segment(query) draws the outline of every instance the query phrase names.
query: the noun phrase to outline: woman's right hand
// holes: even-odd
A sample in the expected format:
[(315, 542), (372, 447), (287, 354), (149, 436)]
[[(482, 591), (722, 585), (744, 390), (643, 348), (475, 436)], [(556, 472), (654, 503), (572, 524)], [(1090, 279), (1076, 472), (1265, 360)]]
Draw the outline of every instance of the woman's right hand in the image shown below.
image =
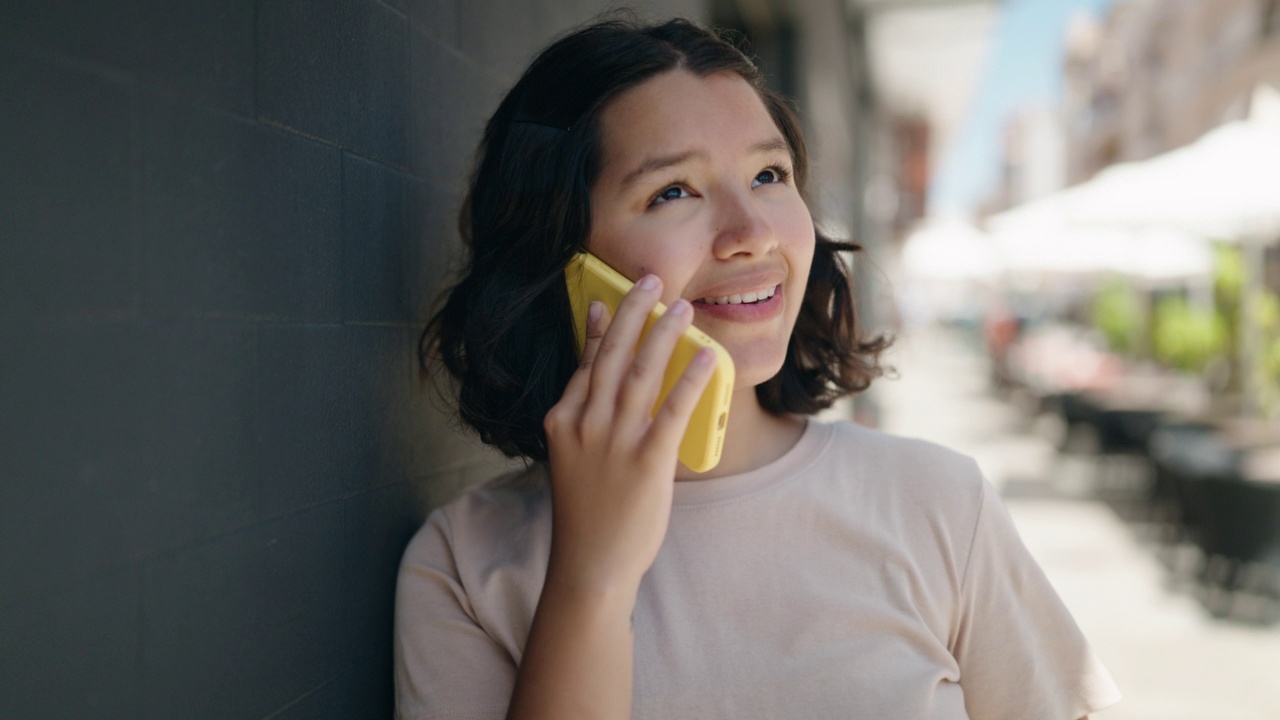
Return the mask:
[(661, 280), (651, 274), (641, 279), (622, 301), (616, 317), (610, 318), (602, 302), (592, 303), (582, 361), (558, 403), (549, 412), (544, 421), (549, 447), (553, 508), (553, 534), (548, 579), (571, 584), (581, 590), (634, 592), (659, 551), (669, 522), (679, 444), (696, 404), (714, 369), (711, 352), (700, 350), (655, 414), (650, 415), (659, 395), (665, 369), (678, 339), (692, 321), (693, 309), (687, 300), (676, 300), (636, 348), (643, 326), (661, 294)]

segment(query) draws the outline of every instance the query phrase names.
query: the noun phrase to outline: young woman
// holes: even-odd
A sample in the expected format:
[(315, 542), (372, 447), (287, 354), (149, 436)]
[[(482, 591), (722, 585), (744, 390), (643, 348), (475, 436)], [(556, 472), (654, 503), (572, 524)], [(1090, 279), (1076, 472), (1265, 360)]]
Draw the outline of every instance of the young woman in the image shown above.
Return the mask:
[[(808, 158), (797, 120), (740, 51), (692, 23), (675, 21), (654, 27), (608, 21), (575, 32), (544, 50), (510, 92), (488, 124), (460, 224), (471, 253), (468, 268), (422, 336), (423, 369), (444, 366), (455, 383), (459, 415), (487, 442), (530, 467), (472, 489), (433, 513), (404, 553), (397, 598), (396, 681), (400, 718), (989, 718), (1074, 720), (1117, 699), (1115, 687), (1018, 537), (1003, 507), (972, 461), (934, 445), (806, 417), (873, 380), (885, 341), (858, 339), (842, 245), (817, 233), (804, 199)], [(736, 383), (721, 463), (701, 476), (678, 464), (676, 448), (711, 365), (697, 358), (657, 412), (651, 412), (674, 341), (691, 322), (719, 341), (735, 359)], [(638, 283), (615, 314), (593, 304), (586, 348), (578, 361), (563, 270), (574, 253), (587, 249)], [(670, 308), (641, 343), (640, 328), (659, 300)]]

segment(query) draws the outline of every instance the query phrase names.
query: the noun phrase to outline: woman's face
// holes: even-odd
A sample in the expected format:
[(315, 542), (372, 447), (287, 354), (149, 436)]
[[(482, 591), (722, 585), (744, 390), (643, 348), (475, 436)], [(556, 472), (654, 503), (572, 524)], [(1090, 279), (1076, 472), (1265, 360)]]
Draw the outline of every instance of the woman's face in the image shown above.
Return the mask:
[(666, 305), (682, 297), (693, 303), (694, 324), (720, 342), (734, 358), (738, 388), (753, 387), (771, 378), (781, 367), (804, 294), (815, 243), (813, 220), (792, 179), (792, 160), (788, 146), (753, 87), (735, 73), (718, 73), (703, 78), (681, 70), (661, 74), (619, 95), (604, 108), (601, 118), (603, 165), (591, 197), (592, 227), (587, 249), (634, 281), (649, 272), (662, 278)]

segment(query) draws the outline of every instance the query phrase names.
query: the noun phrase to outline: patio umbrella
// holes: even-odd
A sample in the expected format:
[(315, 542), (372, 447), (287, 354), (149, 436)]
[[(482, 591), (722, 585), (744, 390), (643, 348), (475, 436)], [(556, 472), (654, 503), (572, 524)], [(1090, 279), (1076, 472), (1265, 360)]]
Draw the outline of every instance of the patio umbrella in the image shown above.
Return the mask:
[(921, 225), (906, 238), (902, 252), (903, 273), (914, 279), (929, 280), (983, 281), (992, 279), (1000, 274), (1002, 268), (1000, 255), (985, 233), (968, 223), (958, 220), (941, 219), (931, 221)]
[(1006, 275), (1018, 276), (1033, 275), (1095, 275), (1110, 271), (1121, 263), (1119, 246), (1129, 240), (1131, 234), (1121, 229), (1098, 227), (1071, 227), (1067, 221), (1069, 191), (1063, 191), (994, 216), (989, 221), (992, 240), (1001, 253)]
[(1069, 224), (1077, 226), (1113, 226), (1159, 228), (1221, 240), (1250, 240), (1266, 242), (1280, 237), (1280, 122), (1251, 120), (1234, 122), (1216, 128), (1194, 143), (1152, 159), (1113, 166), (1065, 197), (1064, 216)]
[(1132, 232), (1129, 237), (1116, 243), (1112, 250), (1112, 272), (1136, 279), (1149, 285), (1211, 279), (1213, 272), (1215, 259), (1210, 243), (1203, 238), (1167, 229), (1150, 228)]

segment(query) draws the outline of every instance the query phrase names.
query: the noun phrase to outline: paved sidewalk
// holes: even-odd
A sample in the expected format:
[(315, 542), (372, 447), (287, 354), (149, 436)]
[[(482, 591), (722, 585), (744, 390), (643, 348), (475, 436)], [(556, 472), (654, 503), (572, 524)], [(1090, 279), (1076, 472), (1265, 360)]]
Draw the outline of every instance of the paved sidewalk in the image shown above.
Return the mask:
[(1212, 618), (1186, 587), (1180, 587), (1157, 558), (1155, 545), (1144, 542), (1107, 506), (1079, 490), (1089, 482), (1090, 465), (1058, 455), (1048, 437), (1048, 428), (989, 393), (986, 362), (981, 350), (957, 333), (935, 329), (903, 331), (888, 361), (899, 370), (899, 379), (882, 382), (878, 392), (884, 428), (892, 432), (931, 439), (974, 456), (990, 480), (1000, 489), (1024, 538), (1126, 696), (1120, 704), (1095, 715), (1102, 720), (1280, 720), (1280, 623), (1269, 627)]

